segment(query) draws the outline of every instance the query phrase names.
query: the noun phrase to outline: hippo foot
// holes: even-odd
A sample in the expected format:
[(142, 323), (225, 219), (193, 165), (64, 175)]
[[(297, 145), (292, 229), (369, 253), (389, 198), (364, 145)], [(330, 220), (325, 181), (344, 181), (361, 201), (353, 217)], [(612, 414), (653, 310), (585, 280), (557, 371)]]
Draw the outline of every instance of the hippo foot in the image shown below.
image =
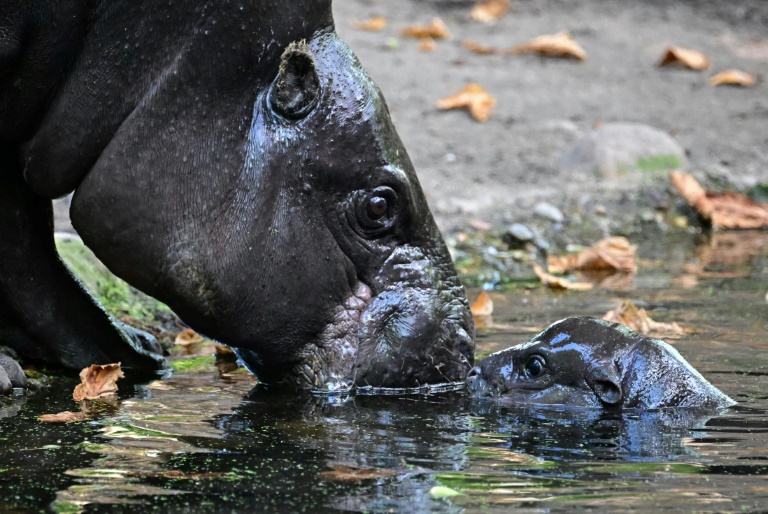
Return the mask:
[(15, 360), (8, 356), (0, 353), (0, 394), (8, 394), (12, 392), (14, 388), (27, 388), (27, 378), (24, 372), (20, 366)]
[(136, 367), (139, 369), (145, 369), (149, 371), (154, 371), (164, 369), (168, 366), (164, 356), (164, 351), (161, 345), (153, 335), (145, 331), (136, 328), (121, 322), (116, 322), (116, 324), (125, 335), (128, 342), (135, 351), (140, 362), (139, 366), (133, 366), (132, 363), (123, 363), (123, 367)]

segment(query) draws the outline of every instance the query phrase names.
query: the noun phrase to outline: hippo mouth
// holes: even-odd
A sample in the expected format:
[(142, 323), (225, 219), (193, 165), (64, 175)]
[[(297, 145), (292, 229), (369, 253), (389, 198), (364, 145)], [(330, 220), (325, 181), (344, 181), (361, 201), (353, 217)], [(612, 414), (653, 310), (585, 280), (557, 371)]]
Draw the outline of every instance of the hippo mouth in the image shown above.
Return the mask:
[[(452, 313), (466, 311), (463, 305), (455, 305), (430, 291), (407, 288), (396, 288), (374, 296), (368, 286), (359, 281), (354, 291), (336, 310), (332, 321), (323, 329), (314, 342), (303, 351), (299, 361), (288, 374), (287, 380), (298, 388), (308, 390), (315, 394), (346, 394), (353, 391), (358, 394), (410, 394), (459, 390), (465, 388), (464, 380), (473, 362), (473, 340), (466, 319)], [(424, 309), (425, 302), (442, 302), (440, 309)]]

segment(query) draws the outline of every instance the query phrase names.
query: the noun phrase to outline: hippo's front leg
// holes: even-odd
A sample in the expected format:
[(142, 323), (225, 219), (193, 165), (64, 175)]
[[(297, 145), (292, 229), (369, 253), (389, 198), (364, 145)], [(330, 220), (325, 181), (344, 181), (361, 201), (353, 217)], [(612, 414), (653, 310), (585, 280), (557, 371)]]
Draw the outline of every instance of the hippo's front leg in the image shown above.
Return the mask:
[(20, 355), (31, 360), (73, 370), (79, 370), (92, 364), (102, 364), (121, 361), (124, 368), (149, 371), (164, 367), (164, 359), (153, 351), (156, 347), (152, 339), (147, 340), (137, 333), (134, 338), (133, 329), (121, 329), (83, 288), (58, 257), (54, 244), (51, 202), (34, 194), (24, 182), (14, 150), (0, 147), (0, 343), (15, 349)]

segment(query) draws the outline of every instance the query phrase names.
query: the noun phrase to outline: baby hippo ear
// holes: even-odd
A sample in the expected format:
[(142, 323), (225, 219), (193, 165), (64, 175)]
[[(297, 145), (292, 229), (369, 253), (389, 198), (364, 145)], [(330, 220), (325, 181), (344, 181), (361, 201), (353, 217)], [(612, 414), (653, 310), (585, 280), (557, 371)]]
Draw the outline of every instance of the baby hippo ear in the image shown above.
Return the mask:
[(609, 406), (617, 406), (621, 404), (623, 396), (621, 380), (617, 366), (611, 360), (605, 360), (594, 363), (587, 372), (587, 382), (602, 404)]
[(308, 115), (316, 104), (320, 91), (319, 80), (314, 62), (314, 58), (305, 41), (291, 43), (282, 54), (278, 77), (272, 86), (269, 97), (269, 103), (274, 112), (291, 121), (296, 121)]

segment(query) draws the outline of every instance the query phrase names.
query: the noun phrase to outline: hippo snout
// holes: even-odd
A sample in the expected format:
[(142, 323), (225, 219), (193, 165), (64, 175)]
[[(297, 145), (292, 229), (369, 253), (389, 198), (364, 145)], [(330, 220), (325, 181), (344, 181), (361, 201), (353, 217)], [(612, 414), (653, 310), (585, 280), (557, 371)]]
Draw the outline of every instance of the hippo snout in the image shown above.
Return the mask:
[(479, 366), (473, 366), (468, 372), (465, 381), (467, 390), (471, 396), (488, 396), (489, 389), (488, 384), (483, 377), (482, 370)]

